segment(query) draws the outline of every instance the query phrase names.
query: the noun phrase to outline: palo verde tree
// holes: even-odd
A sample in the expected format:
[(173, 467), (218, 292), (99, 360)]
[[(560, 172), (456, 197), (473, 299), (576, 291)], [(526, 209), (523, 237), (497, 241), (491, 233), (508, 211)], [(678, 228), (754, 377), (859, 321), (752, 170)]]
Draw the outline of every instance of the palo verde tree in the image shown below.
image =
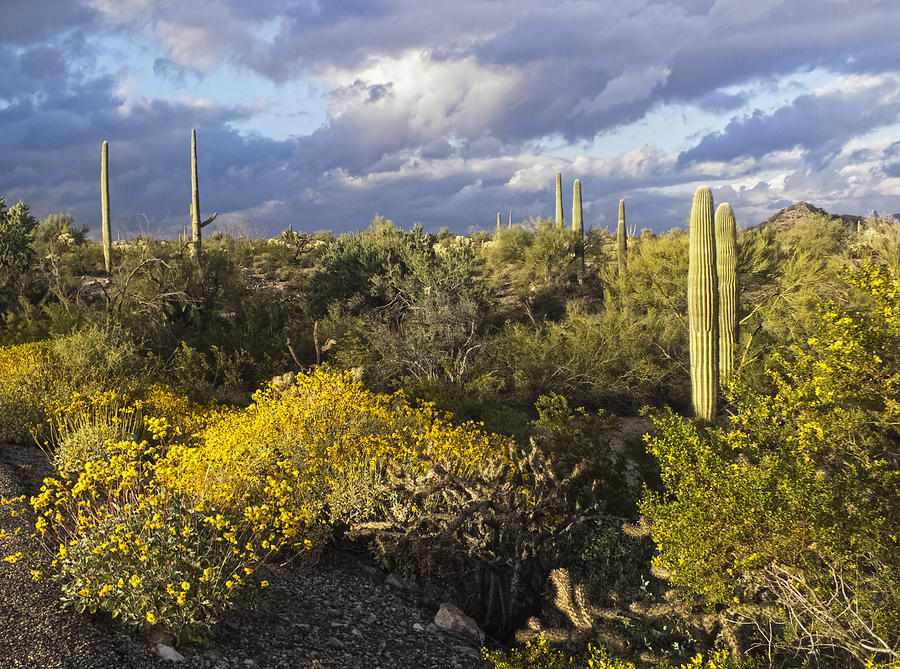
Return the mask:
[(659, 550), (656, 564), (668, 573), (671, 581), (707, 604), (725, 609), (729, 618), (746, 623), (742, 637), (746, 643), (767, 645), (832, 666), (873, 663), (891, 664), (900, 660), (900, 507), (897, 503), (900, 473), (900, 283), (882, 267), (870, 264), (844, 274), (863, 306), (848, 310), (826, 302), (818, 307), (815, 336), (774, 356), (768, 370), (774, 391), (751, 390), (738, 376), (728, 395), (736, 413), (729, 428), (697, 424), (670, 413), (657, 415), (655, 436), (648, 438), (649, 450), (660, 462), (664, 492), (646, 495), (642, 505)]
[(30, 212), (28, 205), (21, 201), (9, 209), (5, 207), (4, 198), (0, 195), (0, 310), (8, 307), (18, 289), (21, 287), (24, 277), (33, 257), (31, 243), (38, 221)]

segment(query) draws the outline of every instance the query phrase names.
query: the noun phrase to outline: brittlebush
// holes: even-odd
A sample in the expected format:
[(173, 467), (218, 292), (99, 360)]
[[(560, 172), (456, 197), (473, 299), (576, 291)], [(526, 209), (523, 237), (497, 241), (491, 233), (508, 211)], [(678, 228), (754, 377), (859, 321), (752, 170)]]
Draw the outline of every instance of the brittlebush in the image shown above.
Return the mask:
[(660, 552), (655, 562), (671, 574), (671, 581), (747, 620), (768, 620), (760, 629), (782, 631), (781, 642), (794, 651), (835, 662), (897, 662), (900, 645), (900, 460), (900, 284), (883, 269), (869, 265), (846, 273), (847, 281), (858, 289), (866, 306), (852, 313), (824, 303), (818, 311), (818, 330), (805, 347), (781, 352), (769, 372), (776, 392), (764, 395), (737, 384), (730, 398), (736, 411), (730, 428), (703, 428), (669, 413), (656, 417), (657, 435), (647, 442), (660, 463), (665, 493), (645, 496), (643, 512), (652, 519), (652, 533)]
[[(319, 371), (301, 377), (285, 393), (269, 387), (257, 393), (250, 408), (238, 410), (196, 406), (161, 385), (139, 393), (136, 400), (111, 392), (75, 397), (52, 412), (54, 442), (59, 446), (89, 427), (99, 442), (71, 453), (58, 477), (48, 478), (30, 506), (36, 515), (35, 536), (44, 550), (35, 554), (41, 564), (32, 575), (55, 569), (60, 575), (65, 603), (79, 610), (106, 611), (132, 625), (157, 627), (179, 640), (202, 635), (249, 584), (267, 585), (256, 578), (258, 568), (280, 550), (314, 557), (336, 526), (346, 526), (372, 514), (389, 461), (414, 472), (424, 472), (436, 463), (460, 473), (472, 472), (506, 442), (472, 424), (456, 426), (429, 405), (413, 407), (400, 395), (374, 395), (345, 375)], [(99, 439), (105, 429), (120, 437), (127, 431), (134, 439)], [(24, 499), (11, 500), (14, 513), (24, 510)], [(124, 419), (128, 429), (115, 432)], [(24, 556), (12, 555), (7, 561), (16, 562)]]

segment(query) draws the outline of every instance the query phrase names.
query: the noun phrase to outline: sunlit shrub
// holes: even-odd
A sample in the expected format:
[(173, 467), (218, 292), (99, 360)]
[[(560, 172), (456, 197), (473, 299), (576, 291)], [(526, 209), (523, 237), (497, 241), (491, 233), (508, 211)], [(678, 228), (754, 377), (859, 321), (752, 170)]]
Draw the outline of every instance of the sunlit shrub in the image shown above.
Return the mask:
[(824, 656), (836, 663), (897, 660), (900, 647), (900, 564), (898, 546), (900, 523), (896, 502), (900, 476), (897, 457), (900, 362), (900, 283), (880, 267), (867, 266), (845, 274), (849, 283), (859, 289), (865, 307), (851, 312), (828, 302), (819, 307), (814, 334), (805, 344), (773, 355), (769, 373), (773, 392), (753, 391), (741, 382), (732, 387), (731, 399), (736, 411), (731, 428), (703, 428), (669, 413), (657, 417), (657, 435), (647, 443), (660, 464), (666, 494), (646, 495), (643, 506), (660, 551), (655, 563), (669, 573), (672, 582), (685, 587), (706, 602), (728, 607), (754, 632), (768, 630), (766, 641), (809, 656)]
[(26, 443), (33, 440), (33, 434), (40, 438), (44, 435), (48, 408), (67, 398), (73, 384), (45, 342), (4, 347), (0, 348), (0, 442)]
[(214, 504), (229, 504), (231, 500), (253, 499), (261, 503), (277, 489), (285, 492), (301, 517), (348, 525), (369, 513), (388, 462), (403, 463), (408, 469), (424, 472), (431, 462), (444, 462), (455, 471), (473, 471), (505, 442), (501, 437), (482, 432), (474, 425), (455, 426), (429, 405), (411, 406), (401, 394), (376, 395), (350, 379), (350, 375), (319, 370), (298, 376), (295, 386), (284, 392), (276, 392), (271, 386), (257, 393), (250, 408), (225, 414), (200, 433), (198, 448), (175, 448), (170, 453), (174, 474), (173, 484)]
[[(286, 511), (274, 502), (269, 509), (255, 507), (221, 508), (189, 496), (165, 483), (170, 477), (162, 472), (169, 464), (160, 456), (169, 426), (164, 419), (146, 419), (154, 441), (109, 443), (109, 459), (88, 461), (77, 477), (65, 475), (46, 479), (39, 495), (31, 500), (37, 516), (36, 529), (48, 567), (57, 569), (61, 577), (64, 604), (81, 611), (106, 611), (129, 625), (160, 628), (179, 641), (203, 634), (223, 611), (233, 605), (241, 589), (253, 583), (256, 568), (286, 543), (287, 532), (272, 532), (277, 517)], [(300, 526), (300, 519), (291, 517), (291, 527)]]
[[(483, 649), (482, 654), (485, 661), (491, 664), (492, 669), (637, 669), (634, 663), (613, 656), (604, 648), (591, 645), (580, 656), (572, 657), (552, 647), (544, 636), (540, 636), (536, 640), (527, 642), (524, 646), (507, 651), (490, 651)], [(731, 669), (739, 666), (731, 658), (726, 649), (712, 651), (705, 657), (699, 654), (686, 663), (680, 665), (679, 669)], [(659, 669), (674, 669), (673, 665), (665, 662), (654, 665)]]
[(50, 419), (50, 444), (56, 469), (61, 472), (70, 473), (83, 469), (87, 462), (106, 459), (108, 442), (113, 443), (134, 440), (143, 426), (142, 414), (135, 406), (129, 406), (125, 397), (113, 390), (86, 396), (75, 392), (70, 402), (54, 409)]

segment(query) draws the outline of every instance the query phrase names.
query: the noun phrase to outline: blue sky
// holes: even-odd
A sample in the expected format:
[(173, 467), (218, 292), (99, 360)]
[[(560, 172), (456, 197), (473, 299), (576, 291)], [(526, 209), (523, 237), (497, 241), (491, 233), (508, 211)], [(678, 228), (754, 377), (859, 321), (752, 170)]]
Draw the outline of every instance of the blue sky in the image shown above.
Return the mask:
[(900, 213), (900, 4), (895, 0), (713, 0), (631, 1), (463, 0), (447, 3), (404, 0), (6, 0), (0, 52), (0, 192), (9, 204), (23, 198), (38, 216), (67, 211), (96, 234), (99, 216), (99, 157), (101, 141), (109, 140), (113, 226), (124, 236), (136, 232), (173, 237), (188, 221), (190, 129), (198, 131), (202, 214), (218, 213), (218, 229), (269, 237), (286, 228), (340, 232), (365, 228), (377, 212), (406, 228), (419, 221), (430, 231), (446, 226), (459, 233), (492, 228), (498, 210), (516, 220), (553, 214), (554, 175), (561, 170), (567, 192), (576, 177), (582, 180), (586, 225), (614, 226), (618, 198), (628, 201), (629, 225), (663, 231), (684, 223), (695, 187), (710, 184), (717, 202), (729, 201), (742, 225), (753, 225), (793, 202), (805, 200), (835, 213)]

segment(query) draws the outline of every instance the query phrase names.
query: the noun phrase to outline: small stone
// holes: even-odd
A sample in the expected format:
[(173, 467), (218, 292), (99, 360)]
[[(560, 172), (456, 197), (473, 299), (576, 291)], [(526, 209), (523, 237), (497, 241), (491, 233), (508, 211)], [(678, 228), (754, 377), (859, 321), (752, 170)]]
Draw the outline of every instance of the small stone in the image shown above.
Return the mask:
[(370, 626), (376, 623), (378, 619), (376, 615), (374, 613), (370, 613), (365, 622), (366, 625)]
[(162, 659), (177, 663), (185, 660), (184, 656), (177, 652), (173, 647), (163, 644), (156, 644), (156, 652)]
[(384, 580), (385, 585), (392, 587), (399, 590), (406, 590), (407, 586), (401, 578), (395, 573), (391, 573), (386, 577), (385, 582)]
[(244, 665), (250, 667), (255, 666), (256, 664), (255, 660), (251, 659), (245, 659), (243, 662)]
[(335, 637), (331, 637), (327, 640), (328, 645), (336, 649), (343, 649), (345, 646), (344, 642), (341, 641)]
[(434, 634), (440, 632), (440, 628), (433, 622), (430, 622), (426, 625), (425, 630), (427, 633)]
[(434, 618), (434, 622), (441, 630), (481, 646), (484, 638), (484, 633), (473, 619), (465, 614), (458, 607), (451, 603), (447, 602), (441, 604), (440, 608)]
[(356, 628), (351, 629), (351, 635), (362, 638), (363, 636), (362, 632)]
[(425, 632), (425, 628), (422, 624), (418, 623), (414, 623), (412, 627), (413, 630), (419, 632)]

